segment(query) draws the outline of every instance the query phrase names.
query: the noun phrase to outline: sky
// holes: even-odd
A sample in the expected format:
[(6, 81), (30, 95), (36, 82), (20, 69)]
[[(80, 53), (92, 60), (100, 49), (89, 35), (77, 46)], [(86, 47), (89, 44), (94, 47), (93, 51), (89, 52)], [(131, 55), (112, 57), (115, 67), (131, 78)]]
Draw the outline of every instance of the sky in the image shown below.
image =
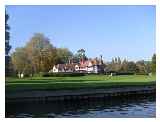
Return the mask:
[(156, 21), (155, 14), (155, 6), (37, 6), (22, 6), (9, 5), (11, 6), (6, 6), (6, 10), (10, 17), (8, 23), (10, 27), (10, 43), (12, 46), (12, 53), (16, 47), (21, 47), (25, 45), (35, 33), (42, 33), (49, 38), (52, 44), (57, 47), (65, 47), (70, 49), (75, 54), (77, 50), (82, 48), (86, 50), (86, 55), (91, 58), (100, 57), (98, 56), (103, 55), (103, 60), (110, 61), (114, 57), (120, 56), (122, 59), (135, 60), (133, 61), (142, 60), (150, 60), (152, 56), (156, 49), (155, 48), (156, 39), (155, 34)]

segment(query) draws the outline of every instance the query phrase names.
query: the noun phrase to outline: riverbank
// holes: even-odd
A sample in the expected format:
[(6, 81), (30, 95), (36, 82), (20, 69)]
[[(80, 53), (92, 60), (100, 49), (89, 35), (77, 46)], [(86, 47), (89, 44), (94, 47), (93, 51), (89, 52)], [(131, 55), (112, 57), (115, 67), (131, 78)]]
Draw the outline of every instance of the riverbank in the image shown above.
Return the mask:
[(66, 100), (81, 99), (85, 99), (102, 98), (120, 96), (138, 95), (141, 94), (152, 94), (156, 92), (156, 89), (154, 85), (150, 85), (148, 86), (135, 86), (119, 87), (103, 89), (89, 89), (69, 90), (65, 90), (47, 91), (26, 91), (10, 93), (6, 93), (6, 102), (18, 102), (35, 101), (49, 101)]
[(140, 76), (136, 75), (130, 76), (117, 76), (109, 77), (105, 75), (89, 75), (91, 76), (71, 77), (51, 77), (41, 78), (39, 77), (35, 78), (15, 79), (11, 78), (6, 81), (6, 102), (27, 101), (36, 101), (57, 100), (61, 100), (80, 99), (88, 99), (98, 97), (122, 96), (124, 95), (145, 94), (155, 93), (156, 86), (155, 77), (153, 76)]
[(88, 89), (70, 90), (64, 90), (46, 91), (43, 90), (39, 91), (25, 91), (8, 93), (7, 91), (6, 96), (6, 102), (18, 102), (35, 101), (49, 101), (66, 100), (78, 100), (85, 99), (102, 98), (120, 96), (126, 96), (144, 94), (152, 94), (156, 92), (156, 88), (155, 85), (149, 85), (147, 86), (130, 86), (116, 87), (112, 87), (104, 89)]

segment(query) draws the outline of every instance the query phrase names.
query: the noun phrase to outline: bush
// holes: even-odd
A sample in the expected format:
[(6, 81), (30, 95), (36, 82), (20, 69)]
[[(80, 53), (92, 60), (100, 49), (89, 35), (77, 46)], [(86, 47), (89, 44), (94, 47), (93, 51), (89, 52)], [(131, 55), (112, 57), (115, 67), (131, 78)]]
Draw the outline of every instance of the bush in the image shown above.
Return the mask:
[(84, 76), (86, 74), (84, 73), (73, 73), (67, 72), (65, 73), (43, 73), (43, 75), (41, 76), (46, 77), (70, 77), (73, 76), (71, 77), (76, 76)]
[(113, 75), (134, 75), (136, 73), (132, 72), (119, 72), (111, 71), (111, 72), (107, 72), (106, 75), (111, 75), (112, 72), (112, 76)]
[(105, 75), (105, 73), (87, 73), (84, 75)]
[(130, 72), (119, 72), (115, 74), (119, 75), (134, 75), (136, 73)]
[(41, 75), (39, 73), (35, 73), (34, 75), (33, 73), (33, 77), (39, 77)]
[(147, 73), (136, 73), (136, 75), (150, 75)]

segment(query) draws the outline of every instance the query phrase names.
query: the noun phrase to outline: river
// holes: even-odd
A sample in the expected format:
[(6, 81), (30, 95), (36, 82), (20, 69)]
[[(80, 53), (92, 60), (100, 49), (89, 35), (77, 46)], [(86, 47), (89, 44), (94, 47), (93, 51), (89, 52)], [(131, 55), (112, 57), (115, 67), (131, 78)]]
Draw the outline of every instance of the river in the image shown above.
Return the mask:
[(155, 117), (156, 115), (156, 104), (155, 95), (151, 95), (144, 96), (146, 95), (142, 95), (136, 96), (138, 95), (127, 97), (117, 97), (105, 98), (101, 98), (86, 100), (81, 100), (63, 101), (59, 101), (55, 102), (51, 101), (45, 102), (37, 102), (17, 103), (7, 103), (6, 106), (6, 117), (13, 117), (17, 118), (26, 117), (34, 117), (32, 118), (42, 117), (47, 118), (45, 117), (62, 118), (100, 118), (98, 117), (105, 118), (119, 118), (123, 117), (128, 118), (133, 117), (131, 118), (139, 117), (143, 118), (147, 117)]

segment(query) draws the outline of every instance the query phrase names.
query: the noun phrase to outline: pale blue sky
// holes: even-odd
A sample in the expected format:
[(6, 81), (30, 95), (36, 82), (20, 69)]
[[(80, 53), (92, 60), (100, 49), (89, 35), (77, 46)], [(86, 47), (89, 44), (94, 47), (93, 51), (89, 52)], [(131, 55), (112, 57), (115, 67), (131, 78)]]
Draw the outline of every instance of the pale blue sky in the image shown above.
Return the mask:
[(98, 57), (101, 53), (105, 60), (111, 60), (112, 57), (119, 56), (125, 58), (129, 60), (138, 60), (142, 59), (147, 60), (155, 53), (155, 18), (155, 6), (7, 6), (6, 9), (9, 14), (10, 18), (8, 22), (11, 28), (11, 38), (12, 52), (16, 47), (20, 47), (25, 45), (28, 40), (32, 37), (34, 33), (38, 32), (42, 33), (50, 39), (52, 44), (57, 47), (65, 47), (69, 48), (72, 52), (76, 52), (78, 49), (83, 48), (86, 50), (86, 55), (93, 58)]

